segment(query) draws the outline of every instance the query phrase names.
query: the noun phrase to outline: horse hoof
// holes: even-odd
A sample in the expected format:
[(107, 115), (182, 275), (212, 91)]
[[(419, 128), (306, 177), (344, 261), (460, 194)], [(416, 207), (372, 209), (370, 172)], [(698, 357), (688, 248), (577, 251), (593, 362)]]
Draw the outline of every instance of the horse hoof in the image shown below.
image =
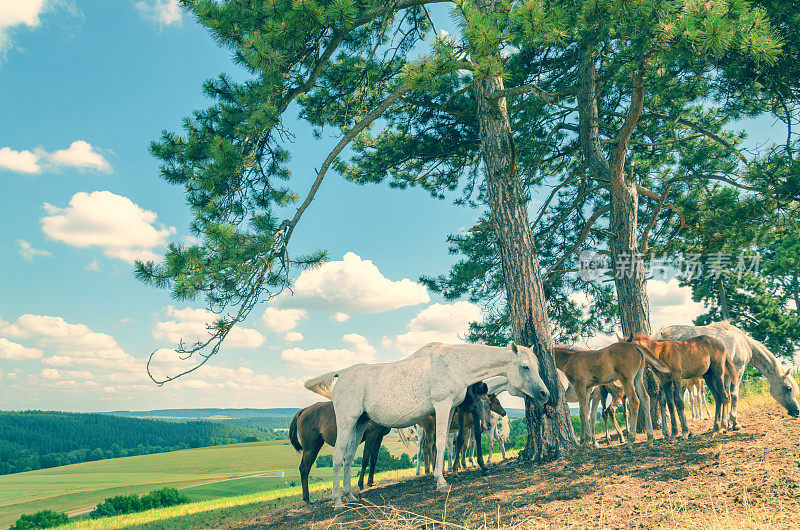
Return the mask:
[(447, 492), (451, 491), (452, 487), (450, 484), (444, 483), (446, 484), (438, 484), (437, 487), (437, 491), (442, 492)]
[(346, 507), (343, 505), (335, 505), (334, 507), (334, 511), (336, 512), (340, 512), (344, 510)]
[(733, 431), (738, 431), (742, 429), (742, 427), (741, 425), (737, 423), (730, 427), (730, 430)]

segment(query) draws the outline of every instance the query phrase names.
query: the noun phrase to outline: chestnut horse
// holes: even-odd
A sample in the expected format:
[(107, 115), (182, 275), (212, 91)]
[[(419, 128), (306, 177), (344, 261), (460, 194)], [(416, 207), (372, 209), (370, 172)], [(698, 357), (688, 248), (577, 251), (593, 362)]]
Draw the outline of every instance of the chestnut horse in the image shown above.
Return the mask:
[[(594, 439), (590, 430), (594, 423), (589, 421), (588, 400), (588, 392), (594, 386), (608, 384), (619, 379), (628, 398), (630, 414), (630, 425), (636, 425), (640, 402), (644, 405), (647, 440), (647, 446), (652, 445), (653, 437), (652, 423), (649, 412), (649, 397), (644, 389), (643, 380), (645, 361), (657, 370), (667, 372), (667, 368), (645, 350), (634, 344), (625, 347), (622, 341), (598, 350), (581, 350), (564, 346), (555, 346), (554, 353), (556, 366), (564, 372), (575, 390), (579, 403), (582, 429), (581, 436), (581, 445), (586, 446)], [(635, 429), (631, 429), (627, 440), (628, 448), (632, 451), (635, 441)]]
[(671, 438), (675, 437), (677, 428), (675, 411), (680, 419), (683, 439), (694, 436), (686, 421), (683, 394), (682, 380), (703, 376), (716, 401), (715, 423), (712, 432), (726, 429), (731, 384), (738, 385), (738, 371), (727, 354), (723, 343), (714, 337), (702, 335), (681, 341), (662, 339), (654, 340), (644, 334), (636, 333), (629, 336), (626, 342), (639, 345), (647, 350), (669, 368), (669, 373), (661, 373), (657, 374), (661, 381), (662, 432), (667, 431), (664, 401), (669, 405), (672, 430), (667, 435)]
[[(297, 451), (302, 453), (300, 468), (303, 498), (306, 503), (310, 502), (308, 486), (308, 477), (311, 469), (324, 443), (335, 447), (337, 429), (334, 409), (332, 401), (325, 401), (316, 403), (299, 411), (294, 417), (289, 427), (289, 438), (292, 445)], [(363, 489), (363, 483), (366, 467), (369, 461), (370, 469), (367, 487), (372, 486), (377, 457), (384, 437), (391, 430), (370, 420), (365, 430), (362, 439), (365, 443), (362, 459), (362, 467), (358, 483), (359, 489)]]

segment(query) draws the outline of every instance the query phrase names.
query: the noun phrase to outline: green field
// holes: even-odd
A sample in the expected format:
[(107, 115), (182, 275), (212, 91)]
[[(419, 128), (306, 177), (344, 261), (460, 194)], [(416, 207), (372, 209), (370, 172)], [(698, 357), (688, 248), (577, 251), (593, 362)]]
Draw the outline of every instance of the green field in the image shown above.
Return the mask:
[[(0, 528), (13, 523), (21, 514), (47, 509), (70, 512), (91, 508), (106, 497), (119, 494), (144, 493), (166, 486), (178, 488), (237, 477), (264, 473), (264, 477), (239, 479), (194, 487), (183, 490), (184, 494), (195, 502), (267, 491), (299, 484), (299, 456), (286, 440), (219, 446), (90, 462), (22, 473), (0, 476)], [(395, 455), (405, 451), (395, 433), (384, 439), (384, 444)], [(312, 470), (312, 477), (328, 478), (331, 474), (331, 467)], [(331, 447), (325, 446), (320, 455), (331, 454)], [(275, 478), (276, 471), (284, 471), (285, 478)]]

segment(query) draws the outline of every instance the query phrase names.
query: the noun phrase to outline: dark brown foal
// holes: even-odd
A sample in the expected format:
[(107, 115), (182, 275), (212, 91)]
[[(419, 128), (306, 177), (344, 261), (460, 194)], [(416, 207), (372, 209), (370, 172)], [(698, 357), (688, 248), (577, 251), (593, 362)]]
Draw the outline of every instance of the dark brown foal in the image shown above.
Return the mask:
[[(302, 453), (300, 469), (304, 502), (310, 502), (308, 486), (308, 476), (320, 450), (325, 443), (331, 446), (335, 446), (337, 434), (336, 419), (332, 401), (325, 401), (316, 403), (299, 411), (292, 420), (289, 430), (289, 439), (296, 450)], [(367, 487), (372, 486), (374, 472), (383, 437), (391, 430), (369, 420), (362, 439), (365, 444), (362, 460), (362, 467), (358, 482), (359, 488), (363, 490), (363, 481), (366, 467), (369, 461), (370, 469)]]
[(466, 437), (464, 425), (467, 415), (471, 416), (472, 422), (472, 431), (476, 439), (477, 460), (483, 474), (487, 475), (487, 469), (484, 463), (480, 441), (481, 433), (488, 429), (491, 419), (491, 400), (488, 394), (488, 386), (482, 382), (478, 382), (469, 387), (464, 401), (459, 406), (456, 413), (458, 417), (458, 433), (455, 444), (455, 461), (452, 474), (457, 475), (459, 464), (464, 458)]

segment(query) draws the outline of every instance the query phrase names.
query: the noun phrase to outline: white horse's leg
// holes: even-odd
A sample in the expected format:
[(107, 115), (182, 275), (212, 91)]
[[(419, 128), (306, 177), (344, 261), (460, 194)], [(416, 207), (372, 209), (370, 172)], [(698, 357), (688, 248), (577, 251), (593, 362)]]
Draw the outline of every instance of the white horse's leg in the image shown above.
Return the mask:
[(487, 462), (491, 463), (493, 453), (494, 445), (494, 440), (496, 432), (496, 424), (493, 417), (490, 426), (490, 428), (487, 432), (487, 437), (489, 448), (489, 453), (487, 458)]
[[(352, 493), (352, 486), (351, 473), (352, 463), (359, 445), (362, 439), (364, 431), (367, 425), (367, 421), (363, 421), (357, 423), (353, 430), (346, 450), (343, 473), (343, 492), (347, 497), (349, 502), (358, 502), (358, 499)], [(338, 446), (338, 438), (337, 443)]]
[[(339, 510), (343, 509), (344, 505), (342, 501), (342, 492), (339, 480), (340, 472), (342, 469), (342, 465), (346, 462), (346, 458), (357, 422), (358, 416), (354, 418), (341, 413), (337, 417), (337, 438), (333, 453), (333, 492), (334, 509)], [(349, 472), (345, 478), (346, 491), (350, 492), (349, 483)]]
[[(597, 445), (596, 442), (596, 431), (597, 409), (600, 402), (600, 396), (595, 394), (594, 388), (589, 390), (590, 416), (589, 423), (590, 421), (591, 442), (593, 446)], [(605, 403), (603, 403), (603, 408), (605, 408)]]
[[(644, 377), (644, 367), (634, 375), (634, 383), (635, 391), (643, 408), (645, 416), (645, 425), (647, 436), (647, 445), (652, 446), (654, 438), (650, 406), (650, 397), (645, 388), (643, 379)], [(635, 432), (637, 418), (630, 418), (634, 423), (632, 428)], [(633, 443), (630, 442), (630, 438), (635, 439), (635, 434), (629, 437), (629, 447), (633, 447)]]
[(744, 373), (744, 366), (739, 371), (738, 383), (733, 383), (728, 381), (727, 378), (724, 378), (726, 385), (730, 385), (729, 392), (730, 390), (730, 403), (729, 408), (730, 412), (729, 417), (729, 426), (730, 430), (740, 430), (741, 426), (738, 422), (738, 413), (737, 409), (739, 394), (740, 383), (741, 383)]
[(424, 431), (417, 425), (418, 450), (417, 457), (417, 463), (416, 476), (420, 476), (421, 472), (421, 459), (425, 457), (423, 456), (424, 448), (423, 450), (424, 438)]
[(452, 419), (451, 417), (453, 409), (452, 401), (436, 403), (434, 407), (436, 415), (436, 446), (437, 448), (436, 461), (434, 472), (437, 482), (437, 491), (449, 490), (449, 486), (443, 476), (444, 456), (448, 440), (450, 427)]
[(506, 460), (505, 443), (506, 438), (501, 436), (500, 438), (499, 436), (499, 442), (501, 453), (502, 460)]

